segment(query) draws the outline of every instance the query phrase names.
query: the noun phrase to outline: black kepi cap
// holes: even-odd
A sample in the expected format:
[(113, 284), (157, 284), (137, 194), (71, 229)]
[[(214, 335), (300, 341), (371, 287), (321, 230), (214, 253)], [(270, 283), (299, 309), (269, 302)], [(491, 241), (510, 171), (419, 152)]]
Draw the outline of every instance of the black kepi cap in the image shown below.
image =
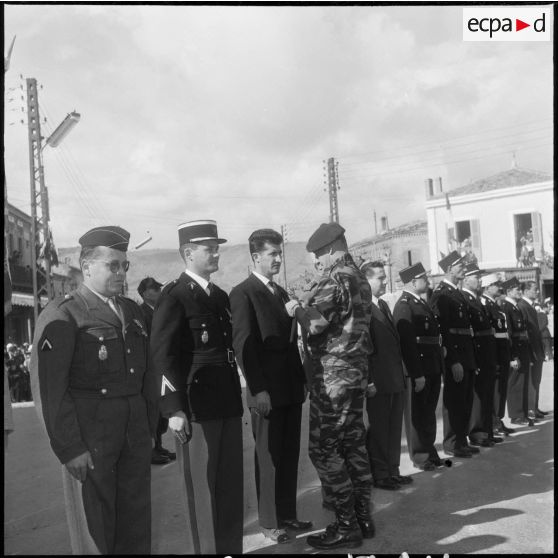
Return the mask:
[(501, 283), (501, 288), (505, 291), (509, 290), (515, 287), (519, 287), (520, 283), (516, 276), (514, 276), (509, 279)]
[(345, 229), (336, 222), (329, 223), (322, 223), (314, 233), (312, 234), (307, 243), (306, 248), (308, 252), (315, 252), (324, 247), (330, 244), (337, 239), (344, 235)]
[(91, 229), (79, 238), (79, 244), (83, 247), (92, 247), (103, 246), (125, 252), (127, 251), (130, 237), (130, 233), (121, 227), (115, 226), (102, 226)]
[(197, 221), (186, 222), (178, 225), (179, 246), (190, 243), (201, 243), (205, 241), (214, 240), (221, 244), (227, 242), (227, 240), (218, 237), (216, 220), (199, 220)]
[(446, 256), (441, 259), (438, 263), (442, 270), (446, 273), (450, 267), (460, 262), (464, 258), (458, 252), (454, 250)]
[(404, 284), (408, 283), (413, 280), (427, 275), (427, 273), (423, 266), (421, 262), (415, 264), (403, 269), (399, 273), (400, 279)]
[(468, 263), (465, 267), (465, 276), (470, 276), (483, 273), (484, 272), (479, 269), (478, 264), (470, 262), (472, 263)]
[(163, 285), (154, 279), (155, 278), (150, 277), (146, 277), (140, 282), (137, 289), (140, 296), (148, 289), (150, 288), (155, 289), (160, 289)]

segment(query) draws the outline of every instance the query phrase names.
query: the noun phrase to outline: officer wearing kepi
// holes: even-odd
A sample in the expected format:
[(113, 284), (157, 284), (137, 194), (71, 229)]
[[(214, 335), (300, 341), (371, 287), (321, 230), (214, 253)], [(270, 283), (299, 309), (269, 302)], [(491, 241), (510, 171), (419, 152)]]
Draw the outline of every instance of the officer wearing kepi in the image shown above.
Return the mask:
[(394, 319), (401, 341), (401, 347), (407, 374), (410, 380), (408, 399), (410, 406), (409, 453), (415, 467), (425, 470), (432, 470), (444, 464), (440, 458), (435, 447), (436, 433), (436, 408), (440, 394), (443, 363), (443, 354), (442, 339), (437, 319), (433, 311), (421, 297), (428, 290), (429, 282), (423, 265), (419, 262), (400, 271), (399, 275), (404, 285), (403, 292), (394, 307)]
[[(146, 402), (141, 392), (147, 365), (148, 344), (146, 328), (141, 310), (135, 302), (121, 295), (129, 263), (125, 258), (130, 234), (120, 227), (104, 226), (91, 229), (78, 240), (82, 248), (79, 259), (84, 278), (79, 288), (64, 297), (52, 300), (39, 317), (34, 338), (31, 365), (35, 388), (35, 401), (42, 406), (42, 414), (53, 451), (69, 473), (82, 484), (79, 491), (66, 477), (65, 482), (67, 510), (73, 553), (129, 554), (149, 554), (151, 549), (150, 469), (151, 445)], [(86, 526), (80, 525), (77, 517), (86, 516)]]
[(159, 379), (161, 415), (169, 418), (169, 427), (177, 437), (177, 455), (180, 467), (180, 482), (186, 498), (194, 554), (242, 554), (243, 518), (243, 463), (241, 386), (233, 352), (230, 304), (226, 293), (210, 281), (210, 275), (218, 269), (219, 245), (227, 241), (218, 237), (216, 221), (210, 220), (185, 222), (178, 227), (180, 253), (185, 263), (185, 272), (165, 287), (156, 305), (152, 322), (151, 343), (154, 370)]
[(481, 301), (489, 317), (490, 322), (493, 329), (496, 347), (496, 359), (497, 365), (494, 389), (493, 412), (493, 431), (495, 435), (503, 434), (507, 436), (516, 431), (504, 424), (503, 420), (505, 413), (508, 380), (511, 360), (510, 343), (506, 322), (506, 316), (500, 309), (496, 301), (500, 289), (501, 283), (497, 274), (493, 273), (480, 278), (483, 291)]
[(465, 276), (463, 280), (462, 292), (467, 304), (467, 309), (473, 332), (474, 338), (475, 356), (478, 367), (478, 373), (475, 377), (474, 385), (475, 397), (469, 425), (469, 439), (471, 445), (486, 447), (491, 447), (498, 442), (502, 442), (503, 438), (494, 435), (492, 422), (494, 389), (497, 362), (496, 343), (490, 319), (478, 296), (481, 272), (476, 263), (469, 263), (465, 268)]
[(443, 447), (445, 452), (456, 457), (469, 458), (475, 453), (480, 453), (479, 449), (466, 443), (473, 398), (474, 377), (477, 369), (475, 357), (471, 325), (464, 297), (457, 285), (464, 277), (463, 258), (455, 250), (438, 262), (446, 276), (432, 293), (430, 304), (439, 320), (443, 344), (447, 352), (445, 360), (443, 401), (444, 405), (443, 415), (444, 433)]
[(321, 480), (326, 499), (335, 509), (336, 521), (323, 532), (306, 538), (309, 545), (324, 550), (342, 547), (359, 547), (364, 539), (374, 537), (374, 527), (369, 509), (372, 479), (366, 446), (363, 407), (368, 375), (368, 357), (373, 350), (370, 332), (372, 294), (367, 279), (358, 269), (349, 253), (343, 227), (335, 222), (321, 225), (310, 238), (306, 247), (323, 266), (323, 272), (308, 302), (308, 308), (303, 308), (297, 300), (291, 300), (286, 305), (287, 310), (308, 332), (307, 344), (312, 360), (310, 384), (310, 423), (309, 454)]

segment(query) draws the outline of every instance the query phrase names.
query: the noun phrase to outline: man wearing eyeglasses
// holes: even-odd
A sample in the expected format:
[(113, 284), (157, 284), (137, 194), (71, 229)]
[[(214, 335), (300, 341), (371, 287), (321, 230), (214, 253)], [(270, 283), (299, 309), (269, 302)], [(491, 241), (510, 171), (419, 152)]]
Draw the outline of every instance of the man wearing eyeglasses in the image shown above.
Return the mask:
[(37, 410), (42, 415), (53, 450), (65, 468), (64, 487), (73, 554), (149, 554), (151, 549), (150, 473), (151, 443), (146, 403), (142, 393), (143, 379), (147, 368), (148, 338), (142, 312), (135, 302), (121, 295), (129, 264), (125, 259), (130, 233), (119, 227), (105, 226), (92, 229), (80, 238), (80, 264), (84, 277), (83, 284), (70, 294), (52, 301), (39, 316), (34, 337), (31, 364)]

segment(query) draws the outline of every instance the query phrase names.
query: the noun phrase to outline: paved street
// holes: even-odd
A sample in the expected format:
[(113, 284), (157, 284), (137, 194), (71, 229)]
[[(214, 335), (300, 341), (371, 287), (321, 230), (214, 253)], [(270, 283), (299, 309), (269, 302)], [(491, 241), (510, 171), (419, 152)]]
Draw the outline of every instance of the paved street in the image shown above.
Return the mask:
[[(374, 489), (373, 496), (377, 536), (358, 549), (358, 554), (393, 553), (425, 554), (456, 553), (553, 553), (554, 529), (554, 414), (532, 428), (524, 427), (494, 448), (481, 448), (481, 454), (471, 459), (454, 459), (453, 467), (433, 472), (423, 472), (413, 469), (405, 452), (402, 457), (402, 474), (413, 474), (414, 483), (396, 493)], [(64, 512), (60, 466), (52, 453), (32, 406), (14, 409), (16, 432), (11, 435), (5, 462), (5, 497), (4, 550), (6, 555), (27, 554), (69, 554), (70, 546)], [(182, 554), (194, 552), (184, 521), (185, 510), (178, 489), (176, 463), (152, 468), (153, 522), (153, 554)], [(253, 442), (246, 415), (244, 419), (245, 497), (245, 552), (262, 553), (315, 553), (305, 542), (306, 533), (287, 545), (269, 545), (258, 531), (253, 468)], [(306, 403), (303, 419), (303, 436), (299, 485), (299, 518), (313, 520), (317, 531), (332, 520), (332, 513), (322, 510), (319, 480), (307, 456), (308, 410)], [(553, 362), (545, 363), (541, 388), (541, 409), (553, 410)], [(168, 434), (164, 445), (170, 449), (174, 443)], [(439, 420), (438, 441), (442, 440)]]

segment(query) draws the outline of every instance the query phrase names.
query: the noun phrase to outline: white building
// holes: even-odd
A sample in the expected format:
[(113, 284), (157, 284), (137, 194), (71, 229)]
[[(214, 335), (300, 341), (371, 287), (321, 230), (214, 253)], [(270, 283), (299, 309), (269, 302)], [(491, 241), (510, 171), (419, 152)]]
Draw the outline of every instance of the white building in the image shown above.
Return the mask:
[(528, 245), (534, 256), (537, 265), (544, 260), (544, 254), (553, 254), (554, 218), (554, 205), (553, 178), (547, 174), (515, 167), (514, 168), (451, 190), (443, 192), (440, 178), (434, 183), (430, 179), (426, 181), (426, 205), (430, 253), (430, 265), (433, 273), (441, 272), (437, 263), (441, 258), (441, 253), (445, 254), (454, 249), (461, 251), (464, 242), (470, 242), (471, 250), (478, 260), (480, 269), (513, 268), (518, 266), (522, 248), (526, 243), (525, 237), (529, 238)]

